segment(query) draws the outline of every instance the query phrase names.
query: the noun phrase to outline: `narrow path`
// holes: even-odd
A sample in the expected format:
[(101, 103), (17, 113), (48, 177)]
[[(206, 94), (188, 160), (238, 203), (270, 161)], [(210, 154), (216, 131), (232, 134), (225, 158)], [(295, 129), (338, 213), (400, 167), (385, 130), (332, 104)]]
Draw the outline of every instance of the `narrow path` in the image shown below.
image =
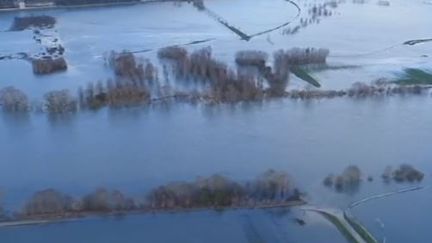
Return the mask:
[(366, 203), (370, 201), (381, 199), (393, 196), (393, 195), (405, 193), (415, 191), (426, 189), (430, 189), (430, 186), (414, 186), (416, 187), (412, 187), (401, 189), (396, 191), (384, 193), (367, 197), (363, 199), (356, 201), (352, 203), (348, 206), (348, 209), (351, 209), (356, 207), (362, 204)]
[(402, 189), (396, 191), (388, 192), (370, 196), (360, 200), (354, 202), (349, 205), (346, 210), (335, 209), (329, 208), (323, 208), (315, 206), (304, 206), (300, 208), (304, 210), (319, 213), (332, 223), (344, 236), (349, 242), (358, 243), (374, 243), (378, 242), (370, 232), (362, 225), (354, 220), (354, 218), (351, 213), (351, 209), (374, 200), (377, 200), (393, 196), (399, 194), (422, 190), (429, 189), (432, 187), (430, 186), (416, 186)]
[(295, 7), (297, 11), (297, 13), (295, 17), (289, 21), (282, 24), (273, 28), (266, 30), (250, 35), (251, 38), (272, 32), (280, 29), (287, 26), (300, 17), (302, 10), (299, 5), (295, 2), (291, 0), (284, 0), (289, 3)]
[(332, 224), (334, 224), (337, 228), (344, 236), (349, 242), (356, 243), (370, 243), (366, 241), (365, 241), (361, 235), (351, 225), (346, 219), (343, 211), (341, 211), (333, 209), (322, 208), (311, 206), (306, 206), (301, 208), (304, 210), (319, 213), (329, 220)]
[(205, 7), (201, 10), (205, 12), (206, 12), (208, 16), (212, 18), (218, 22), (226, 27), (234, 33), (236, 34), (243, 40), (249, 41), (251, 38), (252, 37), (246, 34), (246, 33), (242, 31), (238, 28), (232, 25), (230, 25), (228, 21), (227, 21), (217, 14), (209, 9)]
[(204, 6), (202, 10), (206, 12), (209, 16), (210, 17), (214, 19), (218, 22), (226, 27), (237, 35), (243, 40), (249, 41), (251, 39), (255, 37), (269, 33), (275, 31), (284, 27), (288, 25), (300, 17), (301, 13), (302, 12), (300, 7), (297, 3), (292, 0), (284, 0), (296, 8), (297, 13), (294, 18), (278, 26), (253, 34), (249, 35), (245, 32), (238, 28), (232, 25), (226, 20), (220, 16), (216, 13), (209, 9)]

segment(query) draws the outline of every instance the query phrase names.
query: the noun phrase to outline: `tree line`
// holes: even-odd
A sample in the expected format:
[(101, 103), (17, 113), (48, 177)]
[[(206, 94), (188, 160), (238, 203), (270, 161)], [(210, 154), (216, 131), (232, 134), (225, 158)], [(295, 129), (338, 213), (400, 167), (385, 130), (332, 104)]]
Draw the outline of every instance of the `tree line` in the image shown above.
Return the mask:
[(282, 171), (268, 170), (252, 180), (240, 182), (221, 175), (214, 175), (207, 177), (198, 177), (195, 181), (175, 182), (168, 183), (150, 190), (144, 198), (134, 198), (126, 195), (118, 190), (109, 190), (102, 187), (80, 197), (74, 197), (55, 189), (50, 188), (36, 192), (25, 202), (23, 207), (9, 216), (10, 220), (68, 218), (85, 216), (91, 214), (105, 214), (126, 213), (135, 211), (146, 212), (165, 210), (229, 208), (234, 207), (258, 207), (283, 205), (292, 202), (303, 203), (302, 194), (295, 186), (291, 178), (287, 173)]

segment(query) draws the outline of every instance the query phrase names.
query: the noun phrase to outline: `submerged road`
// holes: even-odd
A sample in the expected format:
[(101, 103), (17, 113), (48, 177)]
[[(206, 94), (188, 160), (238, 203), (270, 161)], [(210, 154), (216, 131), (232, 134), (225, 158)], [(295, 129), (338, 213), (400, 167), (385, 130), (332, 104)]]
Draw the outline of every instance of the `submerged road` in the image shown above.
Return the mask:
[(305, 206), (301, 208), (306, 211), (314, 212), (322, 215), (323, 216), (333, 224), (337, 227), (337, 228), (344, 236), (349, 242), (356, 243), (369, 243), (369, 242), (365, 240), (347, 220), (345, 215), (343, 211), (335, 210), (337, 209), (322, 208), (311, 206)]
[(335, 226), (342, 234), (346, 238), (348, 242), (359, 243), (378, 243), (374, 236), (362, 225), (354, 219), (351, 215), (351, 209), (371, 201), (376, 200), (382, 199), (393, 196), (399, 194), (432, 188), (429, 186), (415, 186), (413, 187), (405, 188), (398, 190), (394, 191), (370, 196), (360, 200), (354, 202), (349, 205), (346, 210), (337, 209), (329, 208), (323, 208), (315, 206), (305, 206), (301, 207), (302, 210), (318, 213), (324, 217)]

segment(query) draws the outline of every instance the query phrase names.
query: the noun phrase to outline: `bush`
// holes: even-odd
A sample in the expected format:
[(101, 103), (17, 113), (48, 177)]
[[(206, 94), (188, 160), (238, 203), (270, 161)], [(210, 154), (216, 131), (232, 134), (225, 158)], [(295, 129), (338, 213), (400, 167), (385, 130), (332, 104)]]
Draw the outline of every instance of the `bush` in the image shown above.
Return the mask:
[(48, 189), (42, 191), (36, 192), (25, 205), (23, 212), (24, 216), (47, 215), (56, 215), (56, 216), (72, 211), (73, 199), (69, 196), (58, 191), (53, 189)]
[(280, 64), (285, 65), (295, 65), (318, 64), (324, 64), (329, 54), (329, 50), (321, 48), (320, 49), (312, 48), (293, 48), (288, 50), (280, 50), (276, 52), (277, 57), (278, 55), (278, 60), (275, 60), (276, 63), (281, 62)]
[(106, 106), (115, 107), (132, 106), (144, 104), (149, 103), (151, 98), (150, 93), (146, 85), (129, 81), (119, 80), (113, 81), (109, 80), (104, 84), (99, 82), (94, 86), (91, 82), (86, 89), (80, 88), (78, 92), (79, 99), (81, 107), (87, 107), (91, 109), (97, 109)]
[(261, 51), (249, 50), (247, 51), (240, 51), (236, 53), (236, 55), (235, 60), (238, 65), (243, 66), (255, 66), (259, 68), (261, 68), (265, 67), (265, 64), (268, 58), (268, 54)]
[(335, 190), (339, 192), (351, 192), (357, 190), (360, 184), (362, 174), (360, 169), (356, 166), (349, 166), (339, 175), (335, 175), (337, 176), (331, 175), (327, 176), (323, 181), (323, 185), (330, 187), (334, 187)]
[(294, 187), (291, 179), (286, 172), (280, 172), (272, 170), (268, 170), (258, 177), (255, 182), (251, 183), (251, 188), (249, 189), (251, 194), (253, 198), (260, 200), (285, 200), (292, 196), (293, 191)]
[(82, 206), (81, 210), (87, 212), (99, 212), (122, 211), (127, 211), (134, 210), (136, 207), (134, 200), (130, 198), (127, 198), (124, 194), (117, 190), (111, 191), (102, 188), (95, 191), (83, 197), (82, 202)]
[(287, 174), (283, 172), (277, 172), (273, 170), (269, 170), (261, 175), (256, 179), (242, 184), (220, 175), (216, 175), (198, 178), (195, 182), (176, 182), (161, 186), (151, 191), (148, 195), (149, 208), (160, 209), (191, 208), (225, 207), (238, 206), (246, 206), (251, 203), (255, 205), (258, 204), (276, 203), (281, 201), (296, 200), (300, 200), (300, 194), (298, 190), (294, 188), (291, 180)]
[(422, 181), (424, 177), (424, 173), (416, 169), (412, 166), (411, 165), (403, 164), (404, 165), (400, 165), (400, 167), (394, 171), (393, 170), (392, 176), (393, 180), (397, 182), (420, 182)]
[(166, 47), (159, 50), (158, 53), (158, 57), (162, 59), (168, 59), (180, 62), (181, 61), (185, 60), (188, 56), (188, 53), (186, 49), (178, 46), (169, 46), (171, 47)]
[(255, 79), (242, 76), (239, 77), (231, 73), (226, 80), (222, 79), (213, 83), (212, 82), (211, 94), (214, 99), (219, 102), (231, 102), (248, 101), (259, 100), (263, 98), (264, 93), (262, 89), (258, 84), (258, 83)]
[(107, 64), (113, 69), (115, 74), (118, 78), (135, 82), (139, 82), (143, 83), (143, 81), (148, 80), (152, 81), (157, 79), (158, 73), (156, 67), (147, 60), (140, 60), (136, 58), (134, 54), (126, 51), (119, 53), (112, 51), (106, 59)]
[(245, 195), (240, 185), (223, 176), (215, 175), (208, 178), (200, 178), (193, 182), (182, 182), (170, 183), (164, 186), (159, 187), (149, 193), (148, 200), (151, 208), (162, 208), (166, 209), (175, 208), (216, 207), (232, 206), (241, 200)]
[(49, 92), (44, 96), (45, 100), (45, 104), (46, 110), (50, 113), (66, 113), (75, 112), (77, 109), (77, 103), (74, 97), (73, 98), (68, 90), (61, 90), (59, 91), (53, 91)]
[(30, 108), (29, 101), (25, 93), (13, 87), (7, 87), (0, 90), (0, 105), (2, 106), (3, 110), (10, 112), (24, 112), (29, 110)]

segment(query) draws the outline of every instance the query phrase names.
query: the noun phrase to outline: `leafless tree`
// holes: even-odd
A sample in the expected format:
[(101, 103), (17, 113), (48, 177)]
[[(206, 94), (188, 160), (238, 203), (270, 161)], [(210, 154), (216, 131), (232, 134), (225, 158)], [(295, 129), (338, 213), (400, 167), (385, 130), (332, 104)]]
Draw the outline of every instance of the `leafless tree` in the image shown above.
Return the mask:
[(30, 106), (29, 101), (27, 96), (24, 92), (20, 90), (10, 86), (11, 87), (7, 87), (0, 90), (0, 106), (2, 106), (3, 110), (10, 112), (25, 112), (29, 110)]

